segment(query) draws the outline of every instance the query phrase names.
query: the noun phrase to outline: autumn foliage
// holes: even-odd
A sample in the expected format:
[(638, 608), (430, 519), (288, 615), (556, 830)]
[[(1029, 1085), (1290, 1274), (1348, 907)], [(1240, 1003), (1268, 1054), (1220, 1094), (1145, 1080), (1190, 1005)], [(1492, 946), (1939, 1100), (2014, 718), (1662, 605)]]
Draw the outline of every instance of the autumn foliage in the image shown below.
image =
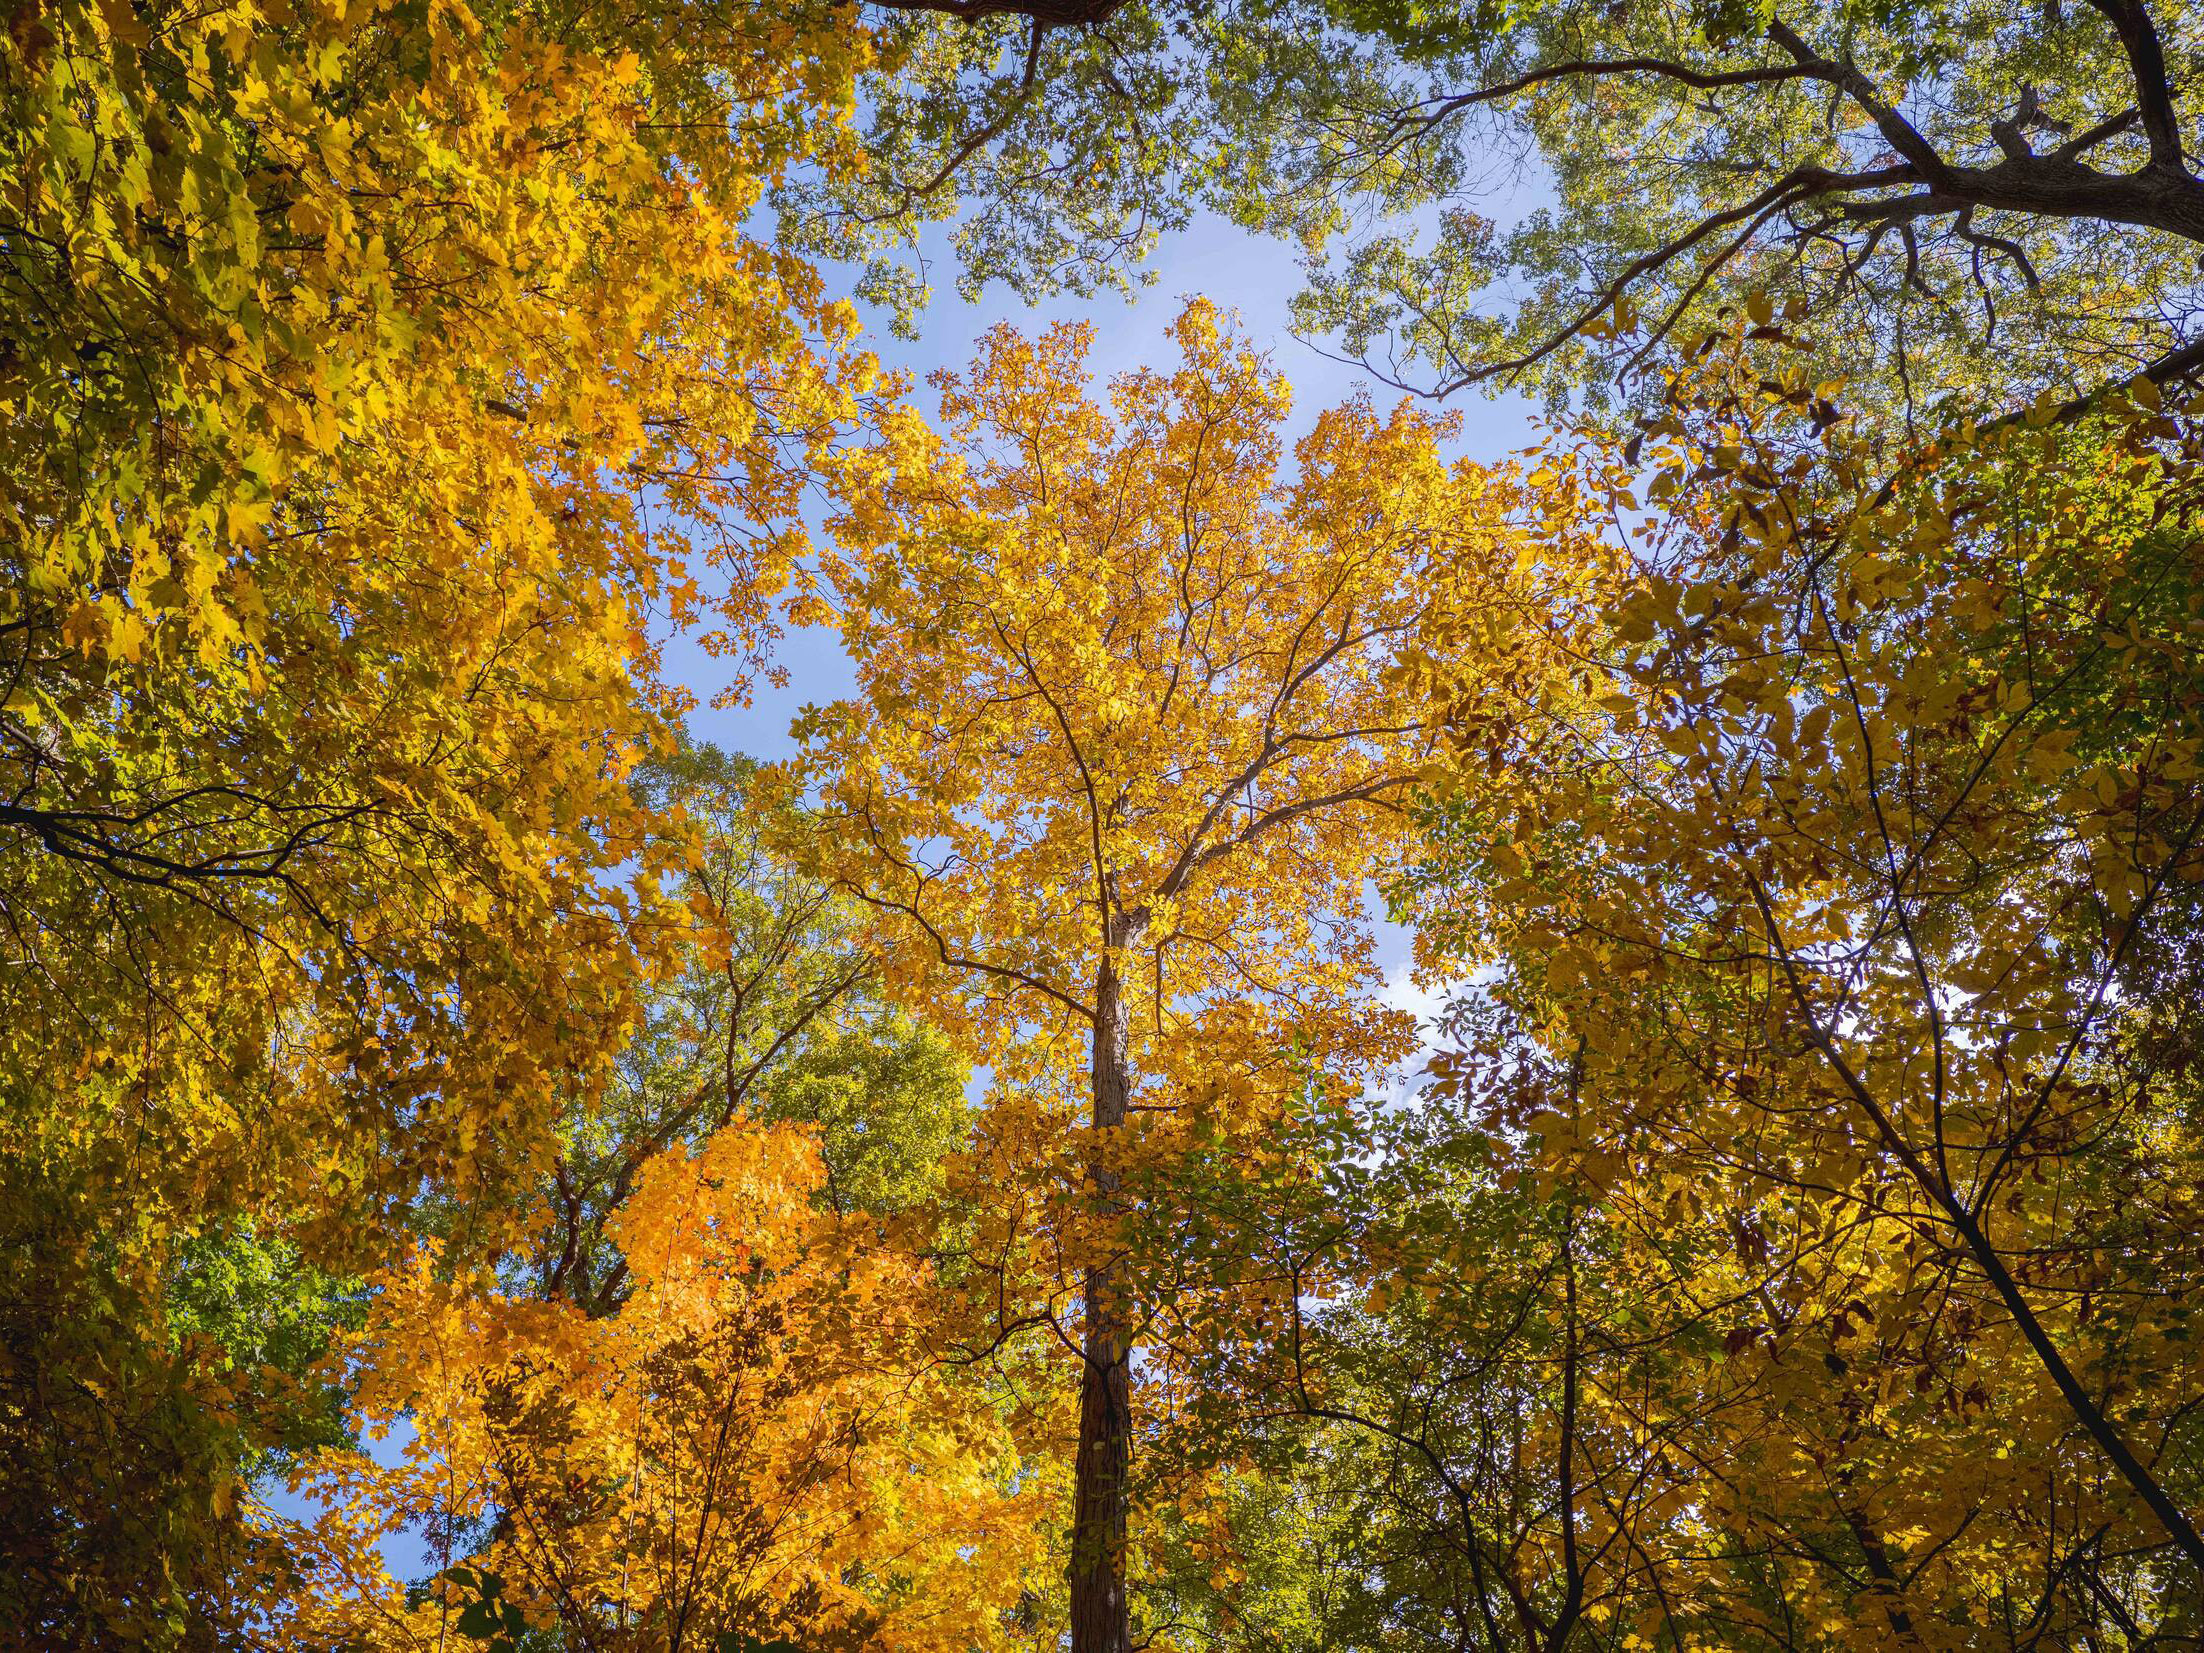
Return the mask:
[[(363, 1452), (331, 1453), (304, 1466), (305, 1483), (331, 1510), (290, 1545), (316, 1569), (287, 1631), (299, 1644), (402, 1649), (440, 1647), (489, 1577), (504, 1605), (588, 1648), (716, 1648), (740, 1637), (949, 1650), (993, 1646), (1039, 1551), (1035, 1515), (1047, 1481), (1018, 1475), (1017, 1455), (982, 1394), (928, 1357), (926, 1270), (818, 1202), (824, 1171), (815, 1146), (793, 1127), (736, 1127), (652, 1161), (611, 1227), (635, 1283), (616, 1312), (600, 1316), (440, 1271), (428, 1255), (386, 1281), (357, 1347), (357, 1406), (371, 1433), (404, 1432), (396, 1463)], [(410, 1528), (443, 1535), (438, 1587), (410, 1595), (380, 1567), (375, 1541)]]
[(1574, 698), (1455, 725), (1483, 774), (1439, 808), (1448, 874), (1426, 869), (1426, 941), (1496, 966), (1496, 1024), (1441, 1075), (1446, 1089), (1487, 1090), (1537, 1186), (1561, 1191), (1632, 1286), (1627, 1322), (1587, 1349), (1584, 1407), (1617, 1442), (1578, 1546), (1587, 1594), (1652, 1632), (1687, 1615), (1775, 1638), (1785, 1612), (1937, 1645), (1967, 1645), (2012, 1612), (2074, 1638), (2108, 1622), (2173, 1637), (2194, 1632), (2197, 1509), (2193, 1019), (2200, 813), (2194, 424), (2153, 395), (2075, 427), (2049, 417), (1957, 432), (1891, 471), (1830, 395), (1768, 348), (1728, 340), (1673, 380), (1668, 408), (1624, 445), (1596, 436), (1547, 460), (1592, 497), (1660, 513), (1605, 556), (1589, 602), (1555, 616), (1579, 675)]
[[(2176, 103), (2188, 46), (2133, 0), (1911, 16), (1539, 4), (1462, 13), (1342, 0), (1203, 6), (704, 0), (610, 11), (560, 0), (25, 0), (0, 42), (0, 1636), (8, 1646), (751, 1653), (1193, 1653), (2176, 1649), (2204, 1638), (2204, 665), (2204, 405), (2176, 278), (2199, 231)], [(1200, 202), (1291, 235), (1317, 264), (1296, 314), (1462, 384), (1529, 374), (1551, 401), (1513, 459), (1471, 463), (1461, 421), (1408, 394), (1307, 410), (1225, 295), (1182, 301), (1155, 365), (1097, 380), (1092, 322), (998, 323), (926, 393), (870, 356), (846, 284), (925, 324), (895, 238), (950, 217), (964, 278), (1085, 292)], [(1506, 231), (1454, 206), (1473, 160), (1459, 118), (1521, 98), (1564, 209)], [(784, 763), (719, 751), (697, 713), (782, 690), (795, 627), (849, 667), (847, 690), (796, 712)], [(1384, 230), (1321, 262), (1357, 211), (1449, 203), (1426, 251)], [(1661, 194), (1620, 189), (1656, 130), (1690, 145)], [(1526, 279), (1512, 320), (1478, 308), (1502, 272)], [(2157, 238), (2114, 271), (2108, 224)]]
[(712, 607), (749, 636), (786, 553), (792, 442), (838, 405), (834, 359), (848, 326), (807, 269), (746, 234), (742, 217), (776, 168), (828, 148), (860, 43), (823, 16), (683, 8), (600, 31), (586, 10), (232, 6), (184, 12), (73, 4), (19, 9), (0, 52), (8, 213), (0, 370), (0, 505), (9, 527), (0, 615), (4, 946), (0, 1007), (0, 1318), (6, 1322), (7, 1617), (55, 1637), (148, 1635), (245, 1570), (237, 1452), (283, 1435), (290, 1404), (257, 1373), (178, 1334), (165, 1300), (205, 1251), (271, 1244), (340, 1274), (379, 1259), (418, 1191), (524, 1180), (566, 1095), (590, 1088), (616, 1048), (652, 944), (633, 928), (651, 897), (608, 876), (654, 837), (621, 781), (671, 705), (654, 681), (648, 617)]

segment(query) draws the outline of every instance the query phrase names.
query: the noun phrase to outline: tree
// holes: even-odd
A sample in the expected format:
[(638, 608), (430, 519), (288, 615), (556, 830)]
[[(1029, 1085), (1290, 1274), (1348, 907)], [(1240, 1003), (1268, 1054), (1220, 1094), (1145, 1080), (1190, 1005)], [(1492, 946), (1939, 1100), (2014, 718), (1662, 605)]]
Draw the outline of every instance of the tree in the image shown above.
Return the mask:
[(628, 1287), (627, 1269), (604, 1231), (656, 1157), (677, 1143), (696, 1149), (739, 1120), (802, 1123), (817, 1129), (829, 1197), (838, 1211), (886, 1216), (926, 1203), (939, 1191), (943, 1160), (966, 1134), (966, 1066), (938, 1031), (882, 1001), (860, 909), (801, 865), (817, 826), (751, 761), (685, 742), (637, 771), (634, 787), (674, 857), (665, 923), (673, 930), (669, 971), (649, 987), (602, 1095), (575, 1097), (562, 1122), (560, 1152), (540, 1193), (555, 1220), (530, 1238), (540, 1289), (599, 1314), (616, 1308)]
[[(650, 985), (603, 1097), (575, 1099), (512, 1249), (492, 1271), (465, 1248), (430, 1244), (377, 1280), (366, 1325), (344, 1340), (329, 1368), (356, 1395), (353, 1419), (375, 1437), (408, 1432), (380, 1453), (346, 1442), (294, 1461), (293, 1486), (329, 1513), (282, 1536), (313, 1564), (278, 1612), (288, 1637), (404, 1648), (452, 1637), (660, 1650), (861, 1643), (985, 1648), (1007, 1634), (1043, 1547), (1035, 1519), (1054, 1481), (1046, 1454), (1026, 1454), (988, 1374), (937, 1358), (956, 1293), (925, 1253), (946, 1213), (924, 1209), (965, 1126), (964, 1071), (941, 1037), (880, 1002), (847, 903), (790, 860), (811, 824), (753, 763), (685, 742), (632, 780), (677, 869), (662, 921), (679, 925), (673, 968)], [(377, 1543), (400, 1532), (435, 1548), (436, 1575), (408, 1582), (388, 1577)], [(429, 1208), (421, 1227), (450, 1232), (454, 1214)]]
[(1828, 364), (1878, 363), (1857, 405), (1910, 411), (1954, 395), (1974, 405), (2015, 406), (2047, 387), (2074, 398), (2141, 373), (2162, 384), (2199, 366), (2194, 267), (2204, 205), (2181, 103), (2196, 23), (2186, 7), (2125, 0), (2046, 8), (2032, 0), (1989, 0), (1960, 7), (1536, 4), (1435, 6), (1383, 0), (1268, 0), (1215, 8), (1157, 1), (1068, 6), (882, 0), (885, 75), (868, 101), (871, 166), (841, 192), (797, 181), (783, 201), (815, 244), (869, 249), (881, 297), (913, 282), (888, 245), (928, 221), (953, 218), (962, 285), (1085, 291), (1133, 280), (1157, 238), (1205, 209), (1298, 246), (1311, 262), (1298, 316), (1390, 379), (1442, 396), (1480, 382), (1524, 386), (1563, 400), (1584, 389), (1658, 393), (1652, 343), (1703, 331), (1741, 288), (1811, 302)]
[(832, 12), (431, 4), (353, 7), (52, 5), (21, 11), (0, 46), (6, 212), (0, 228), (0, 667), (0, 1337), (7, 1347), (0, 1433), (27, 1519), (7, 1523), (0, 1604), (27, 1637), (148, 1641), (219, 1637), (254, 1586), (232, 1452), (282, 1434), (280, 1385), (163, 1325), (198, 1246), (253, 1236), (342, 1275), (383, 1260), (425, 1187), (492, 1214), (538, 1173), (561, 1107), (600, 1083), (649, 967), (653, 869), (628, 863), (650, 836), (623, 776), (663, 733), (649, 629), (713, 615), (729, 647), (756, 639), (787, 556), (800, 450), (842, 409), (848, 320), (801, 261), (745, 233), (744, 218), (778, 168), (829, 151), (864, 43)]
[[(369, 1328), (353, 1345), (361, 1413), (378, 1436), (406, 1421), (409, 1437), (382, 1461), (359, 1449), (322, 1453), (304, 1464), (300, 1483), (329, 1509), (291, 1540), (311, 1567), (282, 1624), (294, 1643), (411, 1650), (549, 1629), (563, 1646), (670, 1653), (774, 1645), (891, 1645), (955, 1653), (1002, 1646), (1004, 1616), (1040, 1553), (1033, 1518), (1046, 1478), (1023, 1470), (984, 1389), (931, 1359), (927, 1270), (820, 1200), (825, 1166), (803, 1128), (741, 1122), (715, 1133), (696, 1153), (678, 1145), (652, 1158), (607, 1228), (632, 1281), (616, 1309), (592, 1315), (569, 1301), (506, 1295), (469, 1271), (446, 1276), (429, 1255), (384, 1279)], [(376, 1547), (383, 1536), (407, 1529), (448, 1536), (437, 1577), (412, 1592), (389, 1580)]]
[[(1056, 1320), (1061, 1295), (1077, 1294), (1081, 1400), (1070, 1573), (1072, 1645), (1087, 1653), (1130, 1646), (1126, 1577), (1134, 1351), (1200, 1283), (1130, 1266), (1140, 1234), (1168, 1235), (1175, 1208), (1150, 1187), (1189, 1146), (1219, 1132), (1260, 1163), (1263, 1125), (1308, 1086), (1351, 1085), (1399, 1054), (1404, 1024), (1361, 999), (1372, 978), (1362, 881), (1387, 862), (1433, 721), (1399, 667), (1412, 639), (1451, 604), (1493, 614), (1515, 594), (1513, 547), (1492, 520), (1500, 484), (1437, 455), (1445, 426), (1356, 403), (1324, 413), (1281, 474), (1285, 386), (1198, 301), (1174, 325), (1181, 366), (1119, 378), (1103, 407), (1084, 388), (1085, 328), (990, 333), (970, 375), (941, 378), (941, 433), (903, 415), (847, 466), (828, 591), (863, 693), (808, 715), (801, 727), (839, 882), (880, 916), (891, 990), (932, 1007), (995, 1071), (975, 1174), (995, 1179), (995, 1202), (972, 1246), (1007, 1281), (978, 1349)], [(1044, 1277), (1039, 1304), (1017, 1302), (1015, 1258)]]
[[(1499, 1115), (1536, 1142), (1540, 1165), (1644, 1244), (1641, 1271), (1674, 1322), (1723, 1330), (1708, 1380), (1741, 1396), (1694, 1451), (1719, 1477), (1698, 1500), (1748, 1551), (1777, 1537), (1782, 1599), (1881, 1635), (2193, 1636), (2204, 1474), (2192, 1336), (2200, 801), (2197, 786), (2195, 412), (2152, 391), (2072, 427), (2050, 418), (1962, 429), (1901, 471), (1794, 366), (1732, 336), (1672, 380), (1668, 411), (1627, 449), (1600, 437), (1560, 463), (1619, 509), (1654, 508), (1610, 550), (1599, 595), (1554, 622), (1584, 677), (1574, 703), (1479, 707), (1456, 726), (1486, 791), (1449, 808), (1421, 894), (1431, 942), (1494, 958), (1500, 994), (1549, 1063), (1581, 1063), (1583, 1111)], [(1490, 753), (1518, 793), (1492, 793)]]
[[(1414, 179), (1402, 207), (1460, 188), (1480, 111), (1499, 109), (1553, 172), (1556, 206), (1503, 237), (1472, 211), (1447, 211), (1427, 248), (1393, 235), (1374, 239), (1316, 285), (1309, 314), (1343, 327), (1356, 348), (1391, 339), (1440, 390), (1489, 379), (1565, 389), (1573, 380), (1628, 375), (1657, 391), (1649, 363), (1662, 339), (1704, 331), (1740, 289), (1806, 300), (1818, 318), (1816, 339), (1855, 381), (1855, 407), (2010, 406), (2048, 388), (2073, 397), (2143, 372), (2164, 383), (2199, 364), (2189, 301), (2203, 192), (2179, 136), (2177, 62), (2191, 23), (2182, 11), (2109, 0), (2065, 10), (1997, 3), (1934, 15), (1905, 8), (1541, 7), (1492, 35), (1470, 21), (1420, 34), (1406, 12), (1381, 10), (1379, 26), (1415, 66), (1411, 97), (1348, 108), (1328, 191), (1390, 163)], [(1477, 295), (1513, 277), (1532, 296), (1505, 321), (1479, 316)], [(1615, 315), (1645, 317), (1643, 329), (1600, 327)]]
[(1445, 1015), (1448, 1051), (1413, 1098), (1377, 1094), (1346, 1110), (1307, 1109), (1283, 1127), (1304, 1151), (1255, 1184), (1218, 1167), (1190, 1182), (1223, 1207), (1181, 1224), (1254, 1260), (1269, 1292), (1189, 1317), (1167, 1354), (1184, 1413), (1158, 1448), (1185, 1456), (1179, 1479), (1205, 1485), (1213, 1535), (1172, 1578), (1172, 1619), (1235, 1646), (1555, 1652), (1570, 1647), (1817, 1645), (1764, 1634), (1788, 1597), (1764, 1577), (1774, 1545), (1721, 1520), (1725, 1478), (1756, 1478), (1752, 1383), (1723, 1368), (1709, 1304), (1727, 1305), (1727, 1237), (1673, 1217), (1655, 1228), (1626, 1221), (1579, 1178), (1559, 1173), (1522, 1122), (1597, 1119), (1578, 1064), (1525, 1038), (1502, 1004), (1472, 994)]

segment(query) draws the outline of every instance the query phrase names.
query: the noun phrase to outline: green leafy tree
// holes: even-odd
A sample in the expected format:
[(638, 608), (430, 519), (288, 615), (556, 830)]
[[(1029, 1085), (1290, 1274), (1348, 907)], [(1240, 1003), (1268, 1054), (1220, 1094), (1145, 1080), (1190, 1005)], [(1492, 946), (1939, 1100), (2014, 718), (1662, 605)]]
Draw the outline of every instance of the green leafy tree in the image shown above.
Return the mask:
[(2204, 207), (2184, 93), (2198, 49), (2198, 19), (2181, 2), (1976, 0), (1962, 6), (1531, 3), (1269, 0), (1214, 6), (1147, 0), (1031, 5), (909, 1), (876, 7), (891, 46), (867, 112), (874, 164), (840, 195), (799, 187), (785, 200), (820, 244), (869, 251), (875, 293), (915, 292), (889, 245), (951, 217), (962, 285), (1002, 279), (1023, 296), (1133, 282), (1158, 237), (1207, 210), (1300, 247), (1310, 264), (1297, 316), (1392, 381), (1440, 394), (1484, 382), (1572, 394), (1648, 391), (1657, 341), (1696, 338), (1744, 291), (1810, 303), (1825, 366), (1877, 367), (1876, 403), (1908, 413), (1954, 398), (1991, 406), (2078, 395), (2140, 373), (2165, 382), (2204, 363), (2196, 274)]
[(960, 1147), (968, 1128), (967, 1065), (942, 1035), (881, 998), (877, 968), (853, 903), (803, 867), (814, 825), (778, 777), (747, 759), (686, 742), (637, 773), (640, 801), (679, 843), (671, 913), (679, 915), (670, 972), (650, 990), (605, 1094), (574, 1106), (546, 1194), (553, 1219), (531, 1256), (542, 1287), (600, 1313), (615, 1308), (628, 1284), (625, 1262), (605, 1238), (605, 1224), (629, 1198), (644, 1167), (674, 1144), (696, 1147), (737, 1120), (799, 1123), (816, 1131), (826, 1173), (821, 1194), (839, 1210), (889, 1217), (939, 1193), (943, 1158)]

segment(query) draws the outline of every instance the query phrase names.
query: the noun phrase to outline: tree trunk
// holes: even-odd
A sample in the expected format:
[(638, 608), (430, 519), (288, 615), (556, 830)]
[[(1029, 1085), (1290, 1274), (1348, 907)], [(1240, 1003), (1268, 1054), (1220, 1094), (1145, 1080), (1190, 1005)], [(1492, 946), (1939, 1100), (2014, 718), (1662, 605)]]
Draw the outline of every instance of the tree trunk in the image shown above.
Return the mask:
[[(1107, 1263), (1088, 1267), (1083, 1282), (1085, 1325), (1080, 1431), (1075, 1468), (1075, 1503), (1069, 1581), (1072, 1653), (1130, 1653), (1130, 1628), (1125, 1586), (1125, 1550), (1131, 1441), (1129, 1340), (1118, 1303), (1117, 1269)], [(1129, 1112), (1128, 1019), (1114, 956), (1106, 955), (1097, 981), (1091, 1091), (1094, 1150), (1090, 1163), (1097, 1206), (1107, 1210), (1118, 1194), (1118, 1178), (1105, 1164), (1103, 1133), (1123, 1125)], [(1122, 946), (1127, 938), (1111, 936), (1113, 946)]]

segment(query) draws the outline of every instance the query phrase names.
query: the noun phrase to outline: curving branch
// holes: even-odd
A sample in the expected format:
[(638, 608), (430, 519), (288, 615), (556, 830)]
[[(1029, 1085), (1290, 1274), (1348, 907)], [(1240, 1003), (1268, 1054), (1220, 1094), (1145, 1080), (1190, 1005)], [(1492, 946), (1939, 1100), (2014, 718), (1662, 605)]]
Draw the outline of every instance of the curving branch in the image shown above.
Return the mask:
[(2126, 54), (2137, 91), (2140, 119), (2150, 146), (2153, 167), (2180, 171), (2186, 165), (2170, 77), (2158, 32), (2141, 0), (2088, 0), (2090, 4), (2113, 24)]
[[(1648, 55), (1548, 63), (1468, 90), (1374, 112), (1383, 132), (1370, 147), (1381, 159), (1471, 108), (1501, 103), (1540, 87), (1614, 79), (1666, 82), (1706, 93), (1813, 82), (1863, 115), (1889, 151), (1884, 164), (1849, 172), (1817, 167), (1791, 168), (1745, 200), (1715, 208), (1614, 272), (1571, 314), (1516, 355), (1466, 363), (1441, 346), (1451, 376), (1428, 392), (1442, 398), (1481, 381), (1512, 381), (1587, 334), (1637, 287), (1683, 263), (1682, 296), (1661, 323), (1664, 336), (1725, 266), (1760, 238), (1774, 219), (1789, 217), (1801, 238), (1866, 242), (1845, 264), (1853, 272), (1892, 231), (1906, 249), (1908, 285), (1920, 286), (1921, 226), (1933, 223), (1968, 253), (1994, 329), (1995, 311), (1983, 273), (1984, 254), (2007, 263), (2032, 290), (2040, 276), (2019, 238), (1982, 227), (1978, 217), (2092, 222), (2152, 230), (2204, 244), (2204, 184), (2190, 171), (2165, 52), (2145, 0), (2088, 0), (2119, 34), (2132, 82), (2131, 105), (2072, 136), (2041, 110), (2034, 87), (2022, 87), (2017, 111), (1986, 123), (1998, 159), (1979, 165), (1942, 149), (1849, 57), (1824, 55), (1780, 17), (1770, 18), (1761, 39), (1781, 60), (1712, 68)], [(2107, 142), (2139, 129), (2149, 141), (2150, 159), (2130, 172), (2101, 171), (2090, 159)], [(2157, 382), (2197, 365), (2184, 345), (2140, 374)], [(2031, 129), (2048, 130), (2062, 141), (2040, 153), (2028, 142)]]
[[(0, 801), (0, 823), (29, 833), (49, 852), (93, 867), (130, 883), (166, 888), (194, 882), (288, 882), (284, 868), (293, 857), (322, 843), (325, 834), (372, 811), (373, 806), (286, 805), (222, 785), (197, 788), (133, 812), (39, 807)], [(265, 844), (226, 848), (199, 855), (173, 855), (132, 836), (138, 830), (156, 826), (164, 834), (206, 827), (209, 823), (196, 819), (163, 824), (163, 818), (192, 804), (220, 799), (286, 819), (286, 829)]]

